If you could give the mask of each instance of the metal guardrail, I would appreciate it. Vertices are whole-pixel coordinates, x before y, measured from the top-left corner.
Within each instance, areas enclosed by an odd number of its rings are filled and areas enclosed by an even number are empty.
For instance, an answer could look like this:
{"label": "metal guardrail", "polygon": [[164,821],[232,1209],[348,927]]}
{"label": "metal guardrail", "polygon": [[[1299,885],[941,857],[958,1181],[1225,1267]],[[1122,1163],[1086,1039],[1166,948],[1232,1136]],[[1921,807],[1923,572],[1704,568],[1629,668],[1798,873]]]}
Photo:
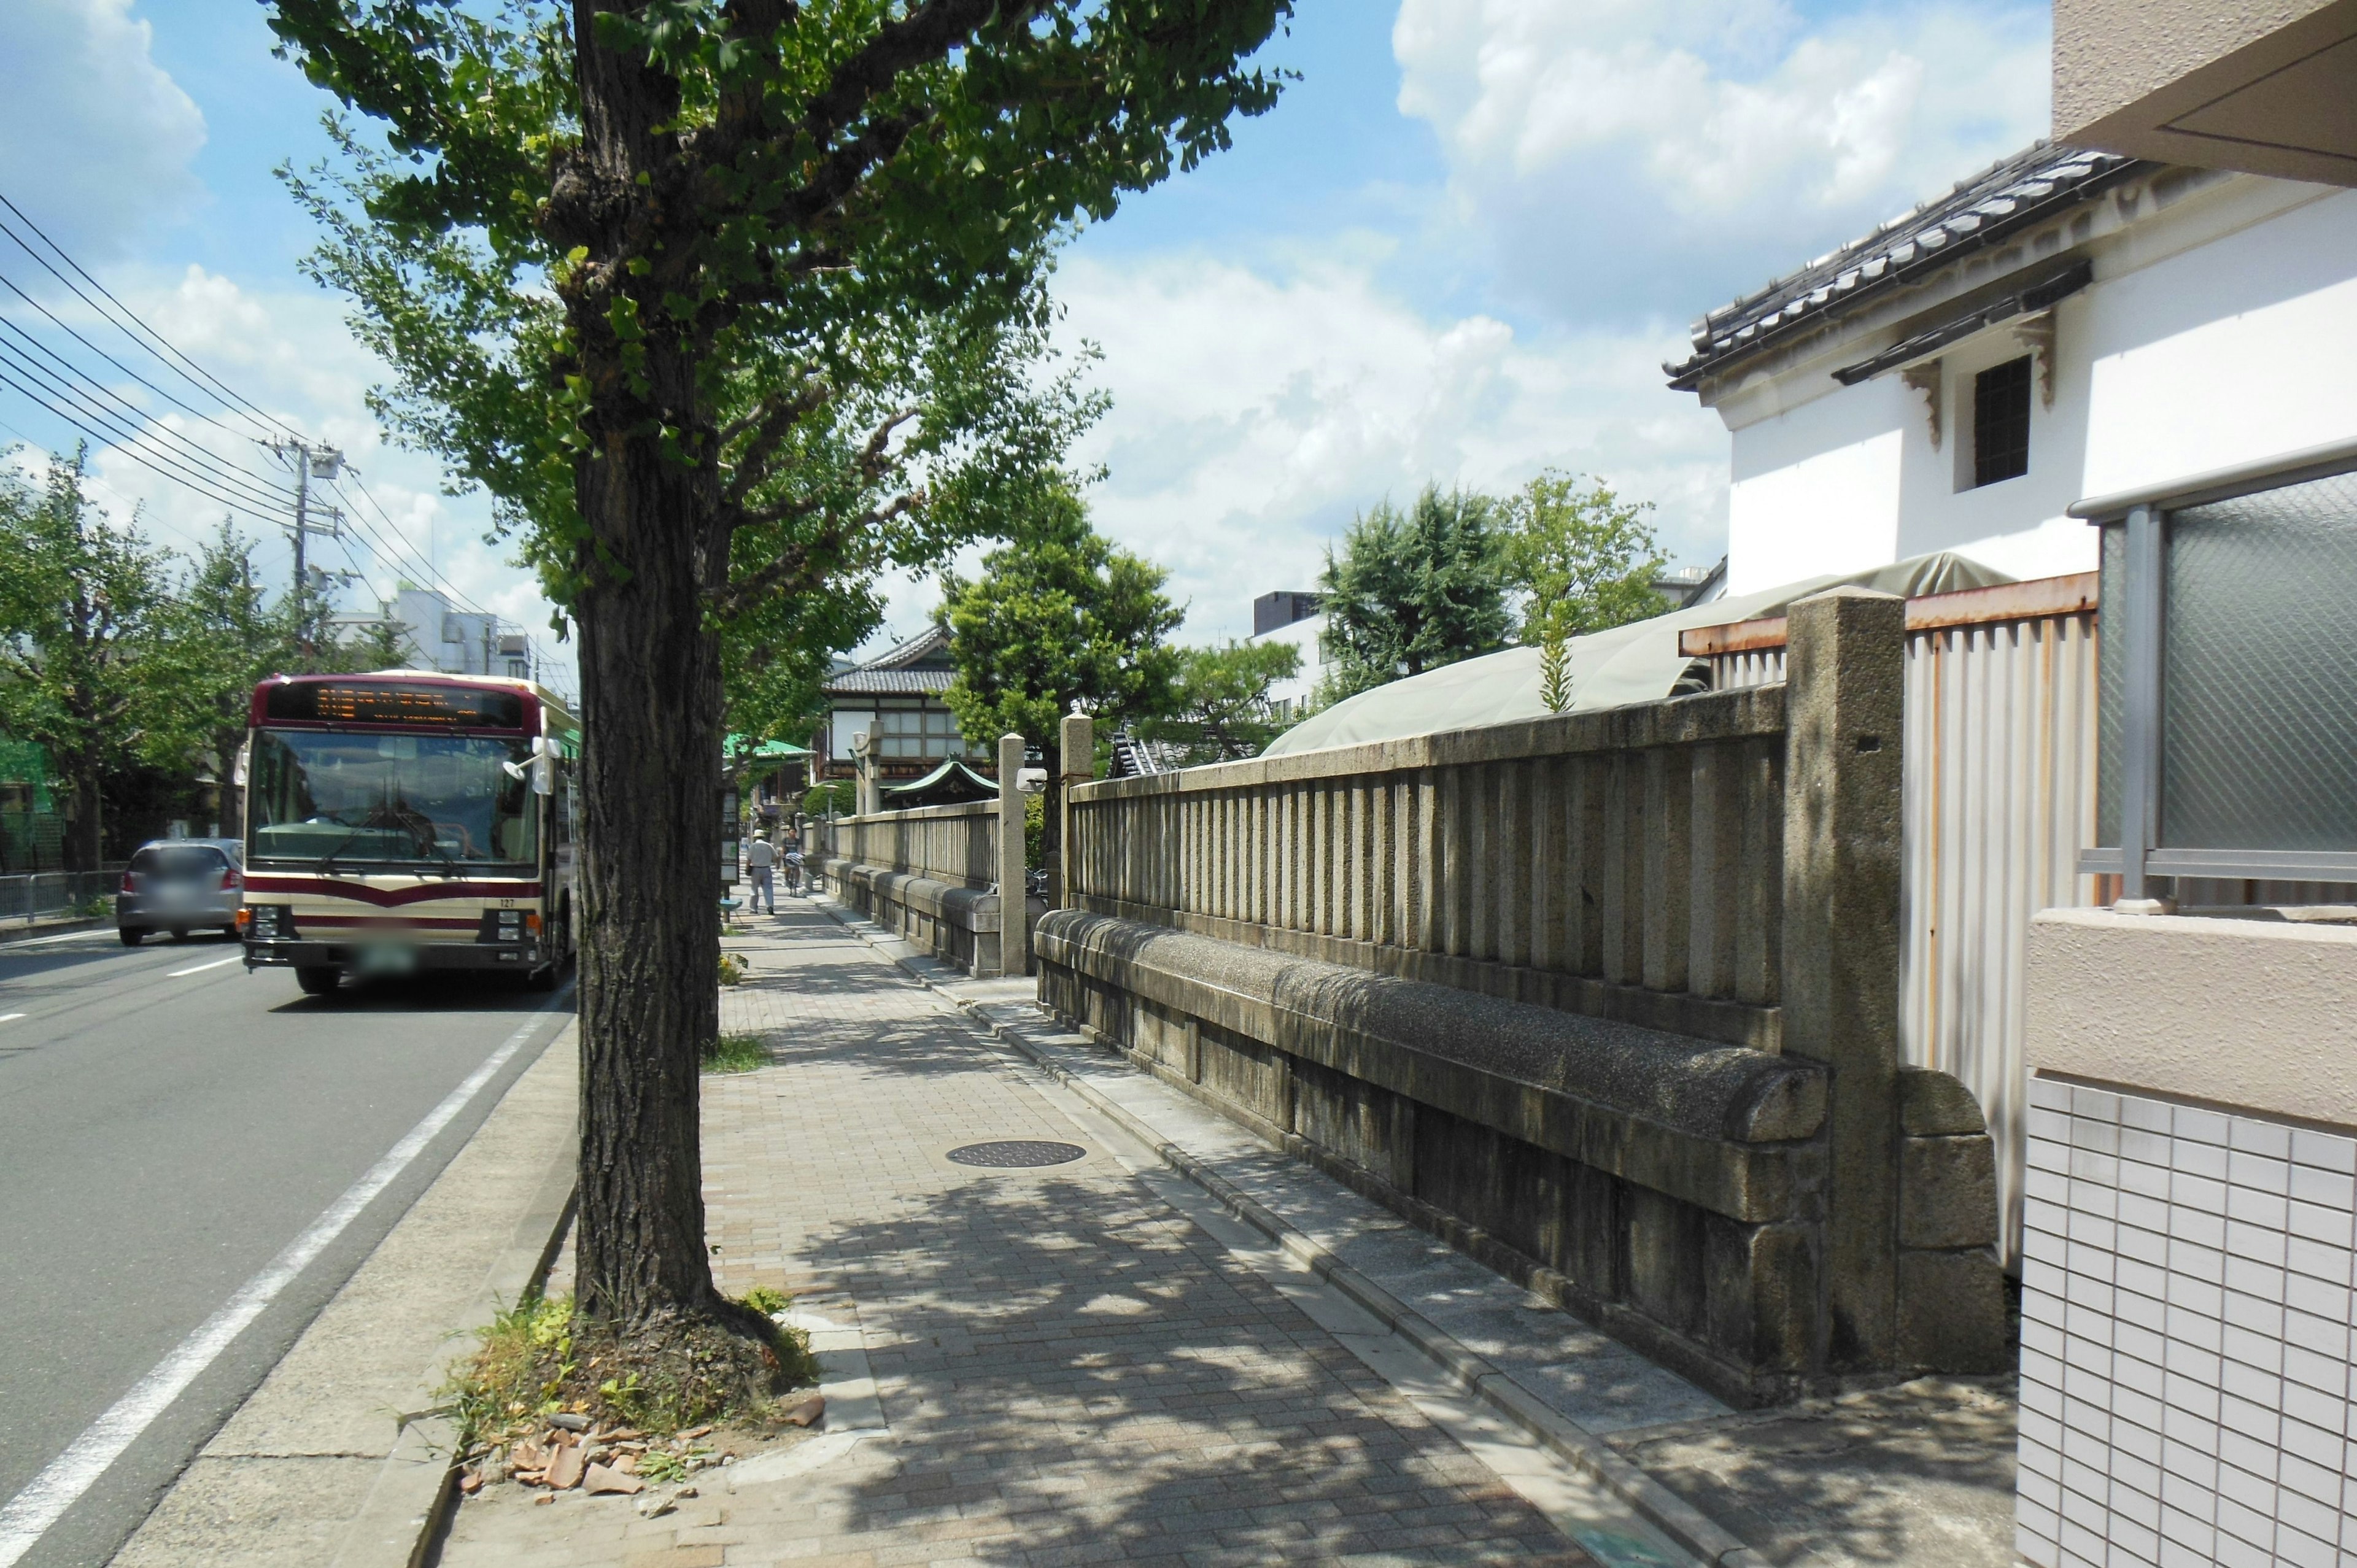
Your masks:
{"label": "metal guardrail", "polygon": [[43,918],[68,918],[98,900],[109,906],[123,875],[120,866],[91,872],[60,872],[0,876],[0,922],[32,923]]}

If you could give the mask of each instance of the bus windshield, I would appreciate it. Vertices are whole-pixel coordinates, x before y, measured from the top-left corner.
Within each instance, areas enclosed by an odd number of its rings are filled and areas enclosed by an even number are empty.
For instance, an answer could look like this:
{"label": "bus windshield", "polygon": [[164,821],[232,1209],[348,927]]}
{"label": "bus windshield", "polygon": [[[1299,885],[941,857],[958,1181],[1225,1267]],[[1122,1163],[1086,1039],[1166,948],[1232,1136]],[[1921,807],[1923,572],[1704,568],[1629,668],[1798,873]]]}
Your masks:
{"label": "bus windshield", "polygon": [[253,856],[258,860],[408,865],[535,865],[538,854],[536,799],[530,787],[531,744],[525,740],[440,735],[347,734],[264,729],[254,735],[249,778]]}

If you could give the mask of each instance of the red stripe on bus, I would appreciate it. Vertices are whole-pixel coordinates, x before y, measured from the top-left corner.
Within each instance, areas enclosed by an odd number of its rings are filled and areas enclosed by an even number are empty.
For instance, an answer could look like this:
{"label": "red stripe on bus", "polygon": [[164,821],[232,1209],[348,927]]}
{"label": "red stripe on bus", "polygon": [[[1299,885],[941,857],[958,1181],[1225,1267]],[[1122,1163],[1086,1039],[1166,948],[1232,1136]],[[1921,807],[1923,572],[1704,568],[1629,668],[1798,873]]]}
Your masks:
{"label": "red stripe on bus", "polygon": [[248,875],[245,885],[249,892],[284,893],[349,898],[387,908],[426,900],[468,897],[539,897],[543,891],[541,883],[448,882],[411,887],[381,889],[347,882],[308,877]]}
{"label": "red stripe on bus", "polygon": [[447,918],[364,916],[315,915],[297,911],[295,917],[300,927],[339,927],[404,929],[446,929],[473,931],[479,929],[480,921],[473,918]]}

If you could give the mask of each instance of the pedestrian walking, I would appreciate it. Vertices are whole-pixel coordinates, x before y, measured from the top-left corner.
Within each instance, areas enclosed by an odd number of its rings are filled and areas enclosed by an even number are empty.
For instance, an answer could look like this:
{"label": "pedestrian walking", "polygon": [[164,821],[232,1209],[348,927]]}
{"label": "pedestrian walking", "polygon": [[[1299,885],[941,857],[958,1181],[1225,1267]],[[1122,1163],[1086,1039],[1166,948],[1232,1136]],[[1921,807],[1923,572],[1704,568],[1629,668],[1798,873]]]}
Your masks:
{"label": "pedestrian walking", "polygon": [[776,860],[776,849],[768,840],[756,836],[748,849],[748,863],[752,883],[752,905],[758,910],[766,900],[769,913],[775,914],[775,894],[773,869]]}

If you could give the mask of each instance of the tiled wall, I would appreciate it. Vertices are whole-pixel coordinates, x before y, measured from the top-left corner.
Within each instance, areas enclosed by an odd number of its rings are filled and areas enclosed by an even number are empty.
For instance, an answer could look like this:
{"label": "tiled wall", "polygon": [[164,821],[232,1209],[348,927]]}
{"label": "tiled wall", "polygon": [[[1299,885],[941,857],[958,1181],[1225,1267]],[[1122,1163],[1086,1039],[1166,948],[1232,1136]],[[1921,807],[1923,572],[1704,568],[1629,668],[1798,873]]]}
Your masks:
{"label": "tiled wall", "polygon": [[2350,1423],[2352,1269],[2357,1142],[2276,1122],[2032,1078],[2026,1189],[2018,1542],[2024,1558],[2040,1565],[2281,1563],[2357,1567],[2357,1429]]}

